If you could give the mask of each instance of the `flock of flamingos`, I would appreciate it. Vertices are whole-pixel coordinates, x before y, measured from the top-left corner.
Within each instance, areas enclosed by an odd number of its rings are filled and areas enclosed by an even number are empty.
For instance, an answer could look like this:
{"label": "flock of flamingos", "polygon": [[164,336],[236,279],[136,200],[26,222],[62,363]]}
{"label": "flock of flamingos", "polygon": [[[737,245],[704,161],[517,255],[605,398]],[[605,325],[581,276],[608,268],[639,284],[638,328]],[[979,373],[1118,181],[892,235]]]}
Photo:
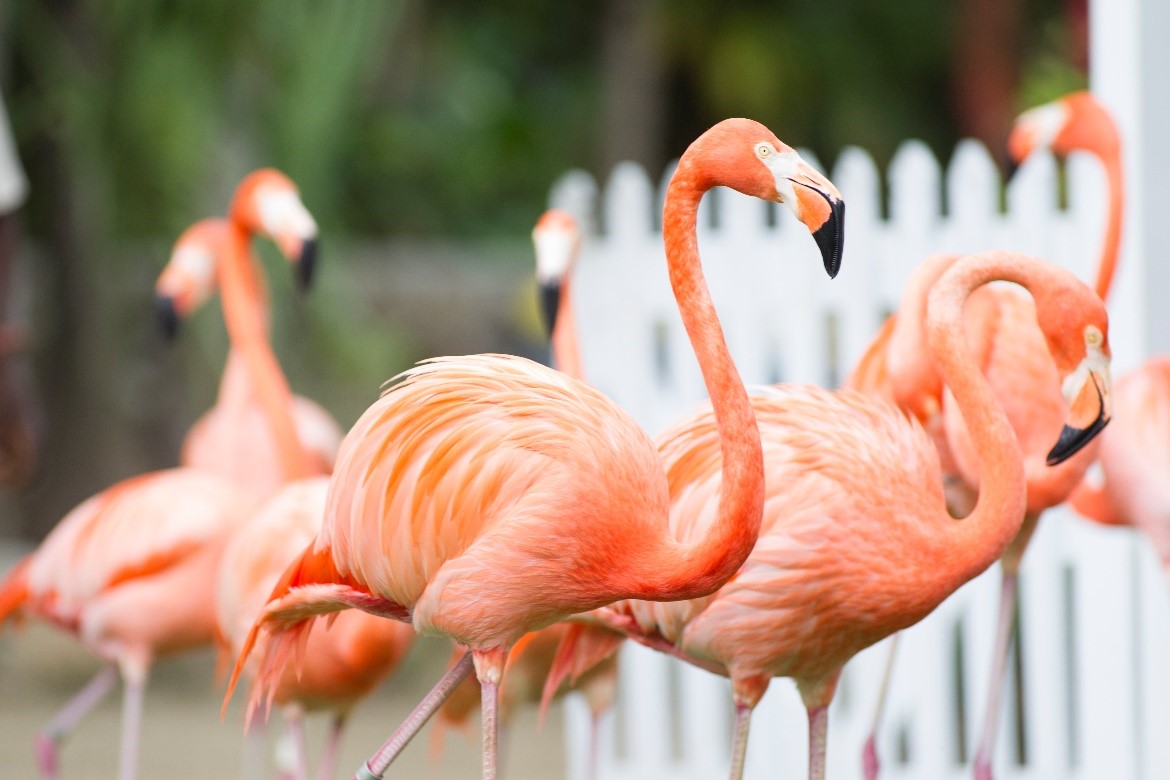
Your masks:
{"label": "flock of flamingos", "polygon": [[[71,633],[107,665],[44,729],[35,747],[44,778],[57,778],[59,743],[122,678],[124,691],[120,778],[135,778],[144,686],[156,658],[215,642],[235,663],[227,697],[243,675],[252,680],[248,720],[279,706],[299,755],[293,778],[309,778],[301,719],[308,710],[332,713],[332,727],[318,777],[333,778],[340,735],[353,706],[402,661],[416,632],[449,636],[458,648],[445,676],[354,777],[378,778],[432,715],[460,722],[482,706],[483,778],[496,778],[499,726],[514,708],[581,689],[599,717],[615,699],[618,647],[628,638],[729,678],[736,712],[730,774],[742,776],[751,713],[773,677],[793,677],[809,714],[810,778],[824,779],[828,708],[843,666],[859,651],[919,621],[966,582],[1000,560],[1004,578],[989,704],[973,772],[988,779],[1020,561],[1042,510],[1068,500],[1094,521],[1145,528],[1164,560],[1170,559],[1170,359],[1153,360],[1112,387],[1105,304],[1121,239],[1122,185],[1119,136],[1108,114],[1084,92],[1022,114],[1011,134],[1010,151],[1017,163],[1037,148],[1096,153],[1107,171],[1111,209],[1095,288],[1054,265],[1011,251],[927,258],[913,274],[902,302],[841,390],[782,384],[749,395],[728,352],[697,254],[696,211],[704,192],[718,185],[787,206],[812,234],[831,278],[842,260],[844,205],[834,185],[756,121],[730,118],[706,131],[683,153],[666,192],[662,230],[671,284],[711,400],[655,440],[581,376],[568,283],[580,238],[570,216],[548,211],[534,229],[538,281],[557,370],[504,354],[434,358],[401,374],[346,435],[323,408],[291,392],[270,345],[267,291],[250,244],[255,233],[273,240],[307,285],[316,259],[317,227],[291,181],[273,169],[254,172],[239,185],[225,219],[206,219],[182,234],[156,287],[163,323],[172,331],[218,290],[231,345],[216,404],[191,428],[180,467],[128,478],[82,503],[0,585],[0,621],[34,615]],[[863,772],[872,780],[880,771],[872,737],[863,750]],[[1101,462],[1103,485],[1081,484],[1093,459]]]}

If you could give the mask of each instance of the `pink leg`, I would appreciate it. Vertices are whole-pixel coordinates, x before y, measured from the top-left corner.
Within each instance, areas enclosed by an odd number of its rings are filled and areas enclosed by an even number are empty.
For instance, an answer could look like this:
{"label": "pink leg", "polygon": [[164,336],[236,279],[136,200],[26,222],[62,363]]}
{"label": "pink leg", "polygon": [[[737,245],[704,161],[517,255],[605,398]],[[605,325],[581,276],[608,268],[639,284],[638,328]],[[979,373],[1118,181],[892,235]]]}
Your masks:
{"label": "pink leg", "polygon": [[872,728],[863,748],[863,768],[864,780],[877,780],[880,767],[876,747],[876,736],[880,727],[886,703],[900,636],[900,632],[892,637],[888,651],[887,660],[877,701]]}
{"label": "pink leg", "polygon": [[138,760],[144,690],[146,681],[145,673],[123,673],[123,711],[119,780],[136,780],[138,773]]}
{"label": "pink leg", "polygon": [[809,780],[825,780],[828,715],[828,706],[808,708],[809,732]]}
{"label": "pink leg", "polygon": [[58,712],[35,740],[35,750],[39,767],[44,780],[57,780],[59,771],[59,760],[57,749],[62,741],[110,692],[118,680],[117,667],[110,665],[98,672],[85,687]]}
{"label": "pink leg", "polygon": [[1015,572],[1005,572],[1002,581],[992,671],[988,692],[985,716],[982,726],[982,734],[974,760],[974,777],[978,780],[992,780],[991,764],[994,751],[1006,663],[1011,642],[1016,590],[1019,575]]}
{"label": "pink leg", "polygon": [[507,647],[498,647],[488,650],[474,650],[472,654],[475,665],[477,677],[481,686],[481,695],[483,780],[498,780],[499,710],[499,690],[502,680],[507,654]]}
{"label": "pink leg", "polygon": [[330,726],[330,730],[322,757],[319,765],[318,774],[319,780],[332,780],[335,774],[341,738],[347,719],[347,713],[338,713],[333,718]]}
{"label": "pink leg", "polygon": [[745,768],[746,754],[752,708],[740,702],[735,703],[735,716],[732,747],[731,752],[731,765],[730,776],[731,780],[741,780]]}
{"label": "pink leg", "polygon": [[473,664],[472,653],[467,653],[453,666],[447,672],[380,749],[355,773],[354,780],[376,780],[381,777],[391,763],[466,677],[470,674]]}
{"label": "pink leg", "polygon": [[593,713],[591,718],[589,752],[585,778],[588,780],[597,780],[598,774],[598,767],[600,751],[600,729],[602,717],[602,713]]}
{"label": "pink leg", "polygon": [[288,731],[294,747],[296,758],[294,780],[308,780],[308,762],[304,728],[303,716],[298,708],[290,708],[285,714]]}

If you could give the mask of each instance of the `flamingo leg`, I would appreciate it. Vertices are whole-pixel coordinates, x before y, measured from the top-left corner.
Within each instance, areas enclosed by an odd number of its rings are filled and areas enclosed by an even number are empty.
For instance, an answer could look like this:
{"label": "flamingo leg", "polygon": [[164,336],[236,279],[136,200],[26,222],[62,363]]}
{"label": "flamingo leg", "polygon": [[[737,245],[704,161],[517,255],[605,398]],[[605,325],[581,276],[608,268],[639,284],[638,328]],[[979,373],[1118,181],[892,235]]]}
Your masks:
{"label": "flamingo leg", "polygon": [[601,721],[604,714],[600,712],[594,712],[591,717],[590,730],[589,752],[587,762],[585,780],[597,780],[600,749]]}
{"label": "flamingo leg", "polygon": [[57,780],[59,771],[58,747],[64,739],[112,690],[118,679],[118,672],[115,666],[109,665],[97,673],[53,718],[37,737],[35,743],[35,752],[43,780]]}
{"label": "flamingo leg", "polygon": [[124,688],[119,780],[135,780],[138,775],[138,764],[143,702],[146,679],[145,668],[128,673],[123,669]]}
{"label": "flamingo leg", "polygon": [[347,713],[337,713],[332,719],[329,733],[323,754],[318,769],[318,780],[331,780],[335,774],[342,734],[347,720]]}
{"label": "flamingo leg", "polygon": [[298,708],[290,708],[285,714],[288,732],[294,748],[295,756],[295,763],[294,780],[308,780],[308,761],[304,727],[303,715]]}
{"label": "flamingo leg", "polygon": [[827,742],[828,706],[808,707],[809,735],[809,780],[825,780],[826,772],[826,750]]}
{"label": "flamingo leg", "polygon": [[746,759],[746,751],[748,740],[752,708],[746,704],[737,701],[735,705],[735,715],[732,748],[731,753],[731,765],[730,776],[731,780],[741,780],[744,772]]}
{"label": "flamingo leg", "polygon": [[1016,571],[1004,571],[1002,582],[992,672],[989,683],[985,716],[982,726],[982,734],[974,760],[974,777],[978,780],[992,780],[991,767],[995,744],[1006,663],[1011,641],[1018,575]]}
{"label": "flamingo leg", "polygon": [[379,750],[364,764],[360,767],[355,775],[353,780],[378,780],[393,761],[459,685],[471,672],[473,665],[472,653],[466,653],[456,664],[452,666]]}
{"label": "flamingo leg", "polygon": [[266,760],[268,745],[267,725],[266,721],[261,720],[253,723],[245,733],[241,774],[242,780],[257,780],[266,777]]}
{"label": "flamingo leg", "polygon": [[872,727],[863,749],[863,768],[864,780],[877,780],[880,767],[876,747],[876,737],[879,730],[888,696],[891,679],[897,652],[900,632],[891,637],[884,671],[877,700]]}
{"label": "flamingo leg", "polygon": [[497,780],[498,772],[499,707],[499,683],[489,679],[481,681],[481,698],[483,746],[482,751],[483,771],[482,776],[483,780]]}

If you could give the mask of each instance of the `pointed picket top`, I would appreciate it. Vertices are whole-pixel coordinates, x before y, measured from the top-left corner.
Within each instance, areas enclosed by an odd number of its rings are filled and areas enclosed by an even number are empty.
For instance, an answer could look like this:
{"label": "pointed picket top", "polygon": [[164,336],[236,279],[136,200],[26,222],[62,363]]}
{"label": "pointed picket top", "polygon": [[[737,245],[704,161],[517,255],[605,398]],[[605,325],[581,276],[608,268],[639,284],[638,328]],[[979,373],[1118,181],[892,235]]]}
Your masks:
{"label": "pointed picket top", "polygon": [[850,146],[841,151],[829,179],[836,185],[847,205],[846,229],[851,232],[854,225],[868,227],[881,221],[881,192],[880,173],[871,156],[860,147]]}
{"label": "pointed picket top", "polygon": [[719,188],[718,215],[719,230],[725,236],[752,236],[764,233],[767,229],[768,211],[769,203],[725,188]]}
{"label": "pointed picket top", "polygon": [[644,169],[638,164],[631,162],[623,162],[615,166],[606,185],[604,199],[604,231],[612,239],[627,239],[644,237],[653,231],[651,204],[653,200],[653,187]]}
{"label": "pointed picket top", "polygon": [[999,190],[1001,179],[999,171],[993,158],[984,145],[977,140],[965,139],[957,145],[946,175],[946,185],[948,213],[952,218],[961,222],[986,222],[999,213]]}
{"label": "pointed picket top", "polygon": [[1067,249],[1070,267],[1084,278],[1090,281],[1094,279],[1103,241],[1108,207],[1108,188],[1105,173],[1097,159],[1087,153],[1075,153],[1069,156],[1066,167],[1069,194],[1068,205],[1068,216],[1073,227],[1070,237],[1073,243]]}
{"label": "pointed picket top", "polygon": [[586,170],[574,169],[567,172],[557,180],[551,188],[548,200],[549,207],[563,209],[575,218],[583,236],[595,235],[597,231],[597,198],[598,190],[596,180]]}
{"label": "pointed picket top", "polygon": [[1052,224],[1059,209],[1058,204],[1057,174],[1055,161],[1048,151],[1040,151],[1029,156],[1015,173],[1007,188],[1008,221],[1015,226],[1009,248],[1048,260],[1055,259],[1056,251],[1052,239]]}
{"label": "pointed picket top", "polygon": [[941,218],[940,197],[940,166],[932,151],[921,141],[911,140],[903,143],[895,154],[889,166],[890,194],[889,212],[891,221],[901,226],[922,231],[928,228]]}

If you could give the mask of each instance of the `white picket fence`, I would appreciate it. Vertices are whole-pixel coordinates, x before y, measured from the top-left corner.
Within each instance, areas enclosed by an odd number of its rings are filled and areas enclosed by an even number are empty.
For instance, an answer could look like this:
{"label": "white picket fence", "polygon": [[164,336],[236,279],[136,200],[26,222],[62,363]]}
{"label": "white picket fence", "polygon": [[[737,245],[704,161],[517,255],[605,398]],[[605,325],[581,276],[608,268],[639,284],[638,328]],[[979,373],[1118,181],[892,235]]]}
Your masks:
{"label": "white picket fence", "polygon": [[[1104,221],[1104,177],[1094,160],[1076,157],[1068,163],[1068,208],[1058,206],[1058,167],[1050,157],[1037,157],[1020,170],[1007,192],[1007,212],[1000,211],[1000,176],[985,149],[973,141],[960,144],[945,172],[925,146],[911,141],[898,152],[888,171],[888,217],[883,217],[879,170],[863,150],[845,150],[831,175],[848,204],[843,269],[835,281],[825,277],[815,243],[785,210],[722,190],[707,195],[701,215],[700,244],[706,273],[735,359],[747,382],[808,381],[834,386],[859,357],[885,313],[895,308],[911,268],[930,253],[1012,248],[1059,262],[1087,278],[1097,259]],[[1156,561],[1130,531],[1096,527],[1062,510],[1046,514],[1025,561],[1022,575],[1020,668],[1009,683],[996,761],[998,779],[1170,778],[1170,603]],[[651,432],[657,432],[704,396],[702,381],[671,296],[658,225],[665,179],[656,186],[637,165],[617,167],[600,195],[588,174],[568,173],[552,192],[551,202],[577,215],[586,237],[574,284],[585,370],[589,380],[633,413]],[[964,588],[903,638],[880,747],[884,778],[934,780],[967,777],[985,699],[999,577],[997,566]],[[728,763],[731,710],[728,682],[635,646],[623,650],[619,706],[603,727],[601,777],[688,780],[724,776]],[[776,680],[753,718],[747,774],[751,778],[796,778],[806,776],[806,718],[791,681]],[[860,777],[860,751],[872,714],[885,653],[884,643],[863,653],[847,668],[830,716],[829,777]],[[1111,302],[1115,373],[1141,357],[1125,346],[1141,324],[1132,301],[1140,285],[1123,277]],[[589,720],[583,702],[570,700],[567,720],[568,778],[584,778]]]}

